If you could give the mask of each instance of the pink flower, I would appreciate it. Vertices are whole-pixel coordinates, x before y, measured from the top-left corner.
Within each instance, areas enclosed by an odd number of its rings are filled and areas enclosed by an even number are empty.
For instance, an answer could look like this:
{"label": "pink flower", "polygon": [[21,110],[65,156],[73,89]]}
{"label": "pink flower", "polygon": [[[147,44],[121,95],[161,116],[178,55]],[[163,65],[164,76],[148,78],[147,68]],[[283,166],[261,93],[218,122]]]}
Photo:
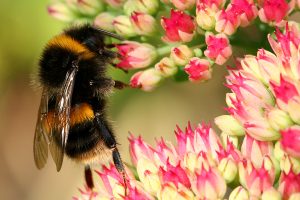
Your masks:
{"label": "pink flower", "polygon": [[191,58],[188,64],[186,65],[184,69],[185,71],[189,76],[189,80],[194,82],[199,81],[205,81],[211,78],[211,72],[212,70],[210,66],[210,62],[207,60],[194,57],[195,58]]}
{"label": "pink flower", "polygon": [[163,28],[166,32],[166,34],[162,39],[167,42],[187,42],[191,41],[194,35],[196,26],[192,16],[188,15],[181,11],[171,10],[171,14],[170,18],[162,17],[161,24]]}
{"label": "pink flower", "polygon": [[281,145],[281,146],[285,152],[286,152],[292,156],[295,157],[300,158],[300,126],[294,125],[296,126],[291,126],[290,128],[281,131],[281,135],[282,137],[280,141]]}
{"label": "pink flower", "polygon": [[193,184],[192,188],[196,195],[201,199],[222,199],[224,196],[226,192],[226,185],[225,181],[216,168],[210,167],[206,169],[202,166],[198,172],[196,172],[195,182]]}
{"label": "pink flower", "polygon": [[256,6],[253,1],[254,0],[232,0],[230,4],[232,11],[238,13],[240,20],[240,25],[243,27],[248,26],[252,20],[253,21],[256,17],[258,12]]}
{"label": "pink flower", "polygon": [[273,153],[273,146],[272,142],[267,142],[255,140],[255,139],[248,135],[245,135],[241,148],[241,150],[243,157],[248,159],[253,163],[255,167],[259,167],[263,165],[262,164],[263,160],[266,155],[272,155]]}
{"label": "pink flower", "polygon": [[116,45],[117,50],[118,48],[118,52],[121,56],[120,61],[116,66],[125,70],[132,69],[140,68],[144,68],[148,66],[153,62],[156,57],[156,52],[154,47],[150,45],[145,43],[141,43],[130,41],[125,41],[120,44]]}
{"label": "pink flower", "polygon": [[203,4],[204,7],[214,9],[212,10],[217,11],[223,8],[226,2],[226,0],[197,0],[197,5]]}
{"label": "pink flower", "polygon": [[223,65],[228,59],[231,56],[232,52],[231,46],[229,43],[229,41],[226,35],[222,34],[212,35],[214,34],[207,34],[205,40],[207,45],[207,49],[204,52],[205,56],[212,60],[217,64],[219,65]]}
{"label": "pink flower", "polygon": [[132,135],[130,135],[130,136],[128,139],[130,143],[130,153],[133,164],[135,165],[137,164],[137,160],[141,158],[141,157],[145,157],[151,160],[152,158],[153,160],[153,154],[154,150],[146,143],[142,140],[141,136],[140,136],[137,138],[136,138]]}
{"label": "pink flower", "polygon": [[287,2],[284,0],[264,0],[261,8],[258,13],[261,20],[262,21],[266,23],[277,23],[277,24],[283,20],[286,16],[287,15],[289,10],[289,6]]}
{"label": "pink flower", "polygon": [[283,197],[283,200],[288,200],[290,196],[294,193],[300,192],[300,173],[296,174],[291,170],[287,173],[283,172],[281,175],[279,182],[279,186],[278,189],[281,193]]}
{"label": "pink flower", "polygon": [[187,10],[193,7],[195,3],[196,0],[171,0],[173,5],[179,10]]}
{"label": "pink flower", "polygon": [[238,13],[237,14],[233,8],[232,10],[229,6],[229,9],[224,10],[224,9],[219,11],[216,16],[216,24],[215,29],[217,32],[224,33],[228,35],[232,35],[240,25],[240,19]]}
{"label": "pink flower", "polygon": [[150,91],[154,89],[162,78],[162,76],[158,71],[153,68],[150,68],[144,71],[140,71],[136,73],[131,77],[130,82],[130,86],[133,88],[140,88],[145,91]]}
{"label": "pink flower", "polygon": [[138,34],[143,35],[151,35],[155,32],[156,28],[156,23],[155,19],[151,15],[140,12],[133,12],[131,15],[130,19],[134,29]]}

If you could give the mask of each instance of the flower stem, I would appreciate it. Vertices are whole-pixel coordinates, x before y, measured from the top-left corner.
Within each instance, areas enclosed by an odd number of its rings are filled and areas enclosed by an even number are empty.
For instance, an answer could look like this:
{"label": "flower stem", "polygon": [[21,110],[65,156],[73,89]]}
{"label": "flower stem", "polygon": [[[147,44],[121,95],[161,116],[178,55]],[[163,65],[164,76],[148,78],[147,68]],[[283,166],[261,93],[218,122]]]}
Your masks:
{"label": "flower stem", "polygon": [[164,47],[157,48],[157,53],[159,57],[162,57],[169,53],[170,53],[171,49],[177,45],[168,45],[166,46],[162,46]]}

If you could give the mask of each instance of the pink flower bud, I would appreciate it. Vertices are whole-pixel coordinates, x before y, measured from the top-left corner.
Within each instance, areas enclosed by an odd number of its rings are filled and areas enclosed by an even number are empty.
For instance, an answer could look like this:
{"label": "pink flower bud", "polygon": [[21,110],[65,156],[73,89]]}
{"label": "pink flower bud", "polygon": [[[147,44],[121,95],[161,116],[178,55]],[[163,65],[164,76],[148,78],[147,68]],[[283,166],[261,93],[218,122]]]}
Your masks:
{"label": "pink flower bud", "polygon": [[266,155],[272,155],[273,153],[273,146],[272,142],[267,142],[256,140],[250,136],[246,134],[243,141],[241,148],[241,150],[243,157],[248,159],[253,163],[255,167],[259,167],[263,165],[262,164],[263,160]]}
{"label": "pink flower bud", "polygon": [[279,185],[278,189],[282,195],[283,199],[284,200],[288,200],[290,196],[295,193],[299,193],[300,191],[300,172],[299,174],[295,174],[291,169],[288,173],[284,172],[281,173],[281,176],[279,180]]}
{"label": "pink flower bud", "polygon": [[229,43],[229,41],[226,35],[222,34],[212,35],[214,34],[207,34],[205,40],[207,45],[207,49],[204,52],[205,56],[212,60],[217,64],[219,65],[223,65],[228,59],[231,56],[232,52],[231,46]]}
{"label": "pink flower bud", "polygon": [[[205,4],[201,3],[197,3],[196,17],[196,21],[197,23],[200,27],[201,28],[205,30],[213,30],[215,27],[216,21],[215,17],[216,13],[213,9],[206,6]],[[198,2],[202,2],[200,1],[198,0]]]}
{"label": "pink flower bud", "polygon": [[236,187],[232,192],[231,192],[229,196],[229,200],[244,200],[249,199],[249,195],[247,190],[241,186]]}
{"label": "pink flower bud", "polygon": [[191,41],[194,35],[196,27],[192,16],[188,15],[181,11],[171,10],[171,13],[170,18],[162,17],[161,22],[161,24],[163,28],[166,32],[166,34],[162,39],[167,42],[187,42]]}
{"label": "pink flower bud", "polygon": [[210,166],[208,170],[203,167],[201,167],[201,169],[197,172],[196,173],[195,181],[193,183],[192,188],[197,197],[201,199],[222,199],[224,196],[226,192],[226,183],[222,176],[220,174],[218,170]]}
{"label": "pink flower bud", "polygon": [[136,88],[140,88],[145,91],[149,91],[153,89],[159,82],[162,78],[162,76],[153,68],[151,68],[144,71],[140,71],[134,74],[131,78],[130,83],[131,87]]}
{"label": "pink flower bud", "polygon": [[128,16],[122,15],[115,17],[115,19],[113,21],[113,25],[116,32],[118,34],[125,37],[131,37],[136,36],[136,32],[135,32],[133,27]]}
{"label": "pink flower bud", "polygon": [[121,56],[121,60],[120,61],[117,65],[117,67],[127,70],[129,69],[144,68],[150,65],[155,59],[157,55],[155,49],[152,45],[144,43],[140,43],[131,41],[125,41],[120,44],[116,45],[118,52]]}
{"label": "pink flower bud", "polygon": [[109,5],[114,8],[118,8],[122,6],[125,1],[126,0],[105,0],[105,2]]}
{"label": "pink flower bud", "polygon": [[186,65],[193,56],[193,52],[188,46],[184,45],[180,45],[180,46],[172,48],[170,56],[173,61],[174,61],[176,65],[181,66],[182,66]]}
{"label": "pink flower bud", "polygon": [[292,120],[298,124],[300,124],[300,111],[299,113],[300,107],[300,97],[298,96],[296,96],[292,98],[288,101],[287,109],[288,113]]}
{"label": "pink flower bud", "polygon": [[164,166],[169,162],[174,165],[177,163],[178,163],[178,155],[175,148],[172,144],[173,143],[168,142],[167,141],[168,145],[166,143],[163,139],[162,137],[161,140],[157,141],[156,142],[156,146],[154,152],[154,160],[157,166]]}
{"label": "pink flower bud", "polygon": [[186,188],[190,188],[191,186],[191,184],[187,175],[185,169],[182,168],[179,163],[175,166],[171,165],[168,161],[165,166],[166,170],[165,171],[163,167],[160,167],[159,171],[161,179],[162,179],[163,183],[171,182],[178,188],[180,184],[186,187]]}
{"label": "pink flower bud", "polygon": [[300,93],[299,93],[298,89],[295,84],[294,81],[287,77],[280,76],[280,82],[279,84],[272,81],[270,83],[274,92],[276,99],[278,107],[284,110],[287,110],[286,106],[287,106],[289,100],[296,96],[299,96]]}
{"label": "pink flower bud", "polygon": [[233,181],[236,177],[238,171],[237,164],[233,159],[226,157],[228,158],[224,158],[219,162],[218,169],[222,175],[226,182],[227,183],[229,183]]}
{"label": "pink flower bud", "polygon": [[196,0],[171,0],[172,4],[179,10],[187,10],[193,7],[195,3]]}
{"label": "pink flower bud", "polygon": [[147,144],[142,140],[141,136],[140,136],[137,138],[136,138],[131,134],[129,138],[128,138],[130,145],[130,153],[132,160],[133,164],[136,165],[139,158],[140,159],[141,157],[145,157],[151,160],[153,159],[153,149]]}
{"label": "pink flower bud", "polygon": [[256,17],[258,12],[256,6],[253,1],[254,0],[232,0],[228,7],[234,11],[232,12],[238,13],[238,17],[240,18],[240,25],[243,27],[248,26]]}
{"label": "pink flower bud", "polygon": [[238,15],[233,9],[225,9],[227,10],[222,10],[217,13],[216,16],[216,24],[215,29],[217,32],[221,32],[224,33],[228,35],[232,35],[240,25],[240,19]]}
{"label": "pink flower bud", "polygon": [[203,4],[203,7],[210,8],[214,10],[215,11],[217,11],[223,8],[226,2],[226,0],[197,0],[197,5],[202,4]]}
{"label": "pink flower bud", "polygon": [[295,125],[285,130],[282,130],[281,133],[282,138],[281,138],[280,142],[282,147],[284,151],[291,155],[295,157],[300,158],[300,126]]}
{"label": "pink flower bud", "polygon": [[275,189],[275,188],[272,187],[263,192],[262,197],[261,195],[261,200],[281,200],[282,198],[280,192]]}
{"label": "pink flower bud", "polygon": [[274,22],[278,24],[280,22],[285,18],[288,13],[289,9],[289,7],[288,3],[284,0],[264,0],[262,6],[263,7],[259,10],[258,14],[261,20],[262,21],[266,23],[274,23]]}
{"label": "pink flower bud", "polygon": [[153,35],[153,34],[156,30],[156,23],[155,19],[151,15],[140,12],[133,12],[131,15],[130,20],[136,33],[140,35],[149,35],[147,36]]}
{"label": "pink flower bud", "polygon": [[74,20],[75,19],[75,15],[69,7],[65,4],[61,2],[57,2],[57,3],[51,5],[47,7],[48,13],[53,17],[62,21],[70,22]]}
{"label": "pink flower bud", "polygon": [[299,174],[300,172],[300,160],[289,155],[285,154],[281,157],[280,162],[280,169],[281,171],[286,173],[286,174],[290,172],[292,170],[295,174]]}
{"label": "pink flower bud", "polygon": [[107,12],[103,12],[96,16],[96,17],[94,21],[94,24],[95,26],[108,31],[114,31],[113,21],[115,17],[111,13]]}
{"label": "pink flower bud", "polygon": [[174,75],[178,70],[177,66],[176,66],[174,61],[170,58],[169,57],[165,57],[163,58],[156,64],[155,65],[155,69],[161,73],[164,77],[168,77]]}
{"label": "pink flower bud", "polygon": [[194,199],[194,195],[192,191],[184,187],[177,188],[172,182],[170,183],[165,183],[160,191],[158,191],[157,196],[159,200],[169,200],[171,199],[176,200],[174,199],[183,200],[187,200]]}
{"label": "pink flower bud", "polygon": [[276,108],[268,110],[267,108],[265,115],[266,113],[267,120],[268,118],[269,123],[273,129],[277,131],[282,130],[292,125],[293,123],[291,119],[288,114],[284,111]]}
{"label": "pink flower bud", "polygon": [[202,81],[200,82],[208,80],[211,78],[211,72],[212,70],[210,66],[210,62],[208,60],[202,59],[196,57],[192,57],[189,62],[185,67],[184,69],[185,71],[189,76],[189,80],[193,82]]}
{"label": "pink flower bud", "polygon": [[86,15],[94,16],[95,15],[103,10],[103,6],[101,1],[95,0],[77,0],[76,2],[76,6],[78,10],[82,13]]}
{"label": "pink flower bud", "polygon": [[215,123],[222,131],[222,132],[231,136],[241,136],[245,135],[245,133],[244,129],[241,125],[235,118],[230,115],[222,115],[215,118]]}

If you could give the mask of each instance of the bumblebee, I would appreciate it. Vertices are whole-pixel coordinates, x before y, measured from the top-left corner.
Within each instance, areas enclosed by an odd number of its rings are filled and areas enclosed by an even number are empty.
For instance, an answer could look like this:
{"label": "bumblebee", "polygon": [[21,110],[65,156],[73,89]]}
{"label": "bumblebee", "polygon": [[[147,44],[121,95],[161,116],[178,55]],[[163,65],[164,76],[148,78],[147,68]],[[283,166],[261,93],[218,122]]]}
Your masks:
{"label": "bumblebee", "polygon": [[33,148],[35,163],[38,169],[43,168],[47,161],[48,155],[48,148],[56,166],[57,171],[60,171],[63,161],[65,155],[73,160],[85,164],[85,177],[88,187],[93,188],[93,182],[90,164],[96,161],[102,161],[108,157],[112,159],[118,171],[123,175],[125,186],[126,186],[124,166],[117,148],[117,143],[111,125],[107,119],[105,111],[107,94],[114,88],[122,89],[126,84],[106,76],[107,67],[112,64],[114,59],[118,57],[118,54],[110,49],[113,46],[105,44],[105,38],[110,37],[120,40],[124,39],[113,33],[87,25],[72,27],[51,39],[47,44],[43,52],[39,63],[38,80],[43,89],[35,132]]}

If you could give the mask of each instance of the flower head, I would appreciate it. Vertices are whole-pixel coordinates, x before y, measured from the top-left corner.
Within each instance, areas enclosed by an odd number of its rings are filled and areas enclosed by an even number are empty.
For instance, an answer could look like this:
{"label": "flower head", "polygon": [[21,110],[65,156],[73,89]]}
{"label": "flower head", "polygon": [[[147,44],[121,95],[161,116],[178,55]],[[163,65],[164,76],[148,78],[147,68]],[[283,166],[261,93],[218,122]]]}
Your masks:
{"label": "flower head", "polygon": [[205,81],[211,78],[211,71],[210,62],[207,60],[194,57],[195,58],[191,58],[188,64],[189,65],[186,65],[184,69],[187,74],[189,75],[189,79],[192,81]]}
{"label": "flower head", "polygon": [[161,38],[165,41],[170,42],[179,42],[179,41],[183,42],[187,42],[191,41],[194,35],[196,26],[192,16],[186,14],[182,11],[171,10],[171,13],[170,18],[162,17],[161,24],[164,30],[166,31],[166,35]]}

